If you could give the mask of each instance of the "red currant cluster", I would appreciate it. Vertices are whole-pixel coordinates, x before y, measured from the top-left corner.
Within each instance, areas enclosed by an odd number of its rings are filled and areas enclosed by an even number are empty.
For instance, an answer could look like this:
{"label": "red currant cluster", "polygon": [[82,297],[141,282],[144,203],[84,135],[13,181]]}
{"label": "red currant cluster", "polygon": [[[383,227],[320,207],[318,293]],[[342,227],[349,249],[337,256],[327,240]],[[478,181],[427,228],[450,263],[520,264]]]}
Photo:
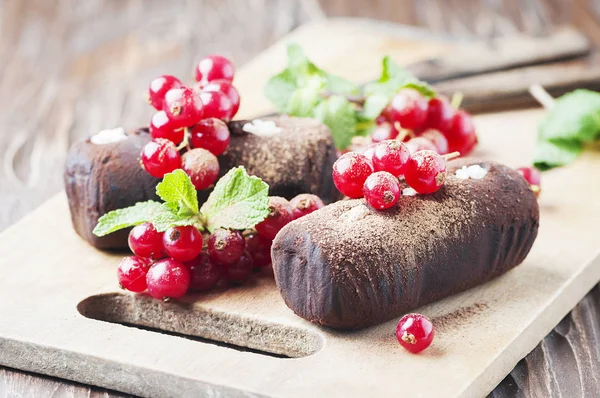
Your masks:
{"label": "red currant cluster", "polygon": [[[149,85],[149,102],[157,111],[151,119],[150,132],[153,140],[144,147],[141,154],[142,167],[155,178],[161,178],[168,173],[181,168],[189,175],[197,190],[206,189],[215,182],[219,173],[219,165],[216,157],[224,152],[229,144],[230,134],[226,122],[232,119],[237,112],[240,104],[240,96],[232,83],[234,75],[234,67],[229,60],[221,56],[214,55],[203,59],[198,63],[195,72],[196,83],[191,87],[184,86],[175,76],[165,75],[154,79]],[[181,156],[180,151],[184,148],[188,150]]]}
{"label": "red currant cluster", "polygon": [[[399,139],[405,141],[411,153],[423,150],[431,150],[443,154],[457,151],[464,156],[471,151],[477,142],[477,138],[473,121],[471,115],[463,110],[455,110],[449,102],[443,97],[435,97],[428,100],[416,90],[410,89],[403,89],[398,92],[377,119],[378,126],[372,133],[371,140],[375,143],[391,139]],[[401,129],[404,133],[399,138]]]}
{"label": "red currant cluster", "polygon": [[402,193],[399,177],[404,176],[405,182],[419,194],[428,194],[439,190],[444,183],[446,175],[446,160],[451,157],[457,156],[458,152],[442,156],[432,150],[421,150],[411,155],[407,145],[397,140],[391,139],[370,145],[363,153],[351,152],[344,154],[333,164],[333,180],[339,191],[350,198],[359,198],[364,196],[367,201],[373,208],[381,210],[394,206],[398,201]]}
{"label": "red currant cluster", "polygon": [[118,267],[118,279],[122,288],[137,293],[147,291],[152,297],[163,300],[180,298],[189,292],[200,292],[214,289],[221,280],[234,284],[242,283],[250,277],[253,271],[259,271],[271,264],[271,249],[272,241],[279,230],[288,223],[325,206],[319,197],[309,194],[300,194],[290,201],[280,197],[269,197],[270,214],[265,220],[255,226],[255,230],[239,231],[224,229],[217,229],[211,234],[202,234],[195,226],[174,226],[163,232],[158,232],[151,223],[147,222],[136,226],[130,232],[128,242],[130,248],[135,255],[123,258]]}

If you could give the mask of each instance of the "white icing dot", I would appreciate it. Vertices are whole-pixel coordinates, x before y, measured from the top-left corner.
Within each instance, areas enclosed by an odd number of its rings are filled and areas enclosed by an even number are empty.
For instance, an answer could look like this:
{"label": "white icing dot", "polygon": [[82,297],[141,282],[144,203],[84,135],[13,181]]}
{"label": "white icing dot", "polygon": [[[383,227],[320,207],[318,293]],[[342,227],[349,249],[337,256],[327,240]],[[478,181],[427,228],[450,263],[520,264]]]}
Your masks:
{"label": "white icing dot", "polygon": [[468,179],[474,179],[478,180],[484,178],[487,173],[487,170],[483,168],[479,165],[472,165],[470,166],[463,166],[455,171],[456,178],[465,180]]}
{"label": "white icing dot", "polygon": [[102,130],[93,136],[92,136],[90,140],[92,144],[99,145],[107,144],[120,141],[127,139],[127,135],[125,133],[124,129],[120,127],[116,128]]}
{"label": "white icing dot", "polygon": [[264,121],[260,119],[255,119],[243,125],[242,129],[246,132],[256,135],[261,136],[270,136],[282,133],[282,128],[277,126],[274,121],[270,120]]}
{"label": "white icing dot", "polygon": [[408,188],[403,189],[402,194],[404,196],[415,196],[417,195],[417,191],[410,187],[406,187]]}

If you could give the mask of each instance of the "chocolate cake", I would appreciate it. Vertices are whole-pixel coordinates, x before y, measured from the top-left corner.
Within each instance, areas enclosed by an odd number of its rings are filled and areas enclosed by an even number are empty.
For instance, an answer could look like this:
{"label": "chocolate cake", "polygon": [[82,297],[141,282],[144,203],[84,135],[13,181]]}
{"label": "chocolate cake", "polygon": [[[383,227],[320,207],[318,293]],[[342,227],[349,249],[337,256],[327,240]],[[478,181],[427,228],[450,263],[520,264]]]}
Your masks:
{"label": "chocolate cake", "polygon": [[[539,224],[539,210],[535,196],[528,184],[516,171],[498,163],[468,159],[449,162],[447,182],[438,192],[428,195],[403,196],[394,208],[384,211],[375,211],[362,199],[340,201],[290,223],[279,232],[272,246],[273,267],[277,284],[286,303],[296,314],[312,322],[333,328],[354,329],[370,326],[392,319],[423,305],[465,290],[495,278],[521,263],[528,253],[537,235]],[[463,165],[479,165],[488,172],[480,179],[460,179],[454,172]]]}
{"label": "chocolate cake", "polygon": [[102,141],[95,143],[89,138],[73,145],[68,154],[64,175],[64,180],[73,226],[76,232],[94,246],[103,249],[127,248],[128,228],[103,237],[97,237],[91,232],[97,223],[98,218],[109,211],[133,205],[137,202],[151,199],[159,200],[155,192],[155,187],[160,180],[153,177],[140,167],[140,155],[142,148],[151,138],[147,129],[140,129],[126,135],[116,137],[117,141],[110,142]]}
{"label": "chocolate cake", "polygon": [[[229,122],[231,137],[229,147],[219,158],[220,177],[233,167],[244,166],[249,174],[258,176],[270,186],[269,194],[290,199],[300,193],[318,194],[327,204],[341,197],[332,182],[332,166],[336,159],[336,151],[330,131],[326,126],[316,120],[283,116],[262,119],[275,122],[276,129],[265,134],[258,131],[254,134],[244,130],[244,125],[253,123],[249,120]],[[152,177],[141,168],[139,156],[142,148],[151,138],[147,129],[143,128],[116,142],[96,144],[87,139],[74,145],[67,156],[64,178],[73,224],[76,231],[93,246],[104,249],[126,248],[128,231],[124,230],[99,238],[91,233],[99,217],[110,210],[130,206],[139,201],[158,199],[155,194],[155,186],[160,180]],[[211,190],[199,191],[199,202],[204,203]]]}

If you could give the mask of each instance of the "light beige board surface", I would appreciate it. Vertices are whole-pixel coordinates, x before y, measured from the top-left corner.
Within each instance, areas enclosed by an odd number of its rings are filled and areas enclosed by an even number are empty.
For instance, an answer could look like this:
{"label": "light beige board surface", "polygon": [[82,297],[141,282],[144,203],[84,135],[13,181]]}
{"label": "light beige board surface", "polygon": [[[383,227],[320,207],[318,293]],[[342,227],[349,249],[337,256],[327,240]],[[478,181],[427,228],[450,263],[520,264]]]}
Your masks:
{"label": "light beige board surface", "polygon": [[[146,396],[177,397],[254,395],[297,396],[481,396],[490,391],[600,279],[599,241],[600,213],[596,198],[600,196],[600,187],[593,182],[600,167],[600,154],[589,150],[575,165],[545,173],[540,201],[541,225],[538,239],[525,263],[495,281],[418,310],[432,318],[437,329],[434,344],[421,355],[409,355],[395,341],[393,321],[363,331],[339,333],[316,327],[295,316],[282,302],[272,279],[262,276],[246,286],[190,298],[184,303],[169,303],[121,293],[116,285],[115,268],[122,254],[104,254],[90,247],[72,231],[65,197],[61,194],[0,235],[0,364]],[[408,62],[447,49],[446,44],[420,45],[391,28],[346,20],[303,27],[293,36],[321,66],[359,81],[370,79],[381,55],[390,53],[397,59]],[[501,161],[514,167],[530,163],[540,110],[533,110],[479,116],[476,120],[481,140],[475,155]],[[238,72],[244,104],[242,113],[246,116],[271,110],[261,95],[264,79],[281,67],[285,55],[279,43]],[[228,348],[191,339],[93,319],[97,318],[170,330],[294,357],[282,358]]]}

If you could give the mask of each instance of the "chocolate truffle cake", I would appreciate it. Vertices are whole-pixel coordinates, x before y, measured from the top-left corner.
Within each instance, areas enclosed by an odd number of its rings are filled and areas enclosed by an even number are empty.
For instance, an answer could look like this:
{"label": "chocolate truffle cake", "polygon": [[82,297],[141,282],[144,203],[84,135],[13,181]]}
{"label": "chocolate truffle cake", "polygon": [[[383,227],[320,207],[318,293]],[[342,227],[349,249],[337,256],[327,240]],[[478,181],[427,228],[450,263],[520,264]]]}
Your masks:
{"label": "chocolate truffle cake", "polygon": [[[300,193],[318,194],[327,204],[341,197],[334,186],[332,178],[332,166],[336,159],[336,151],[330,131],[324,124],[312,119],[277,116],[258,120],[234,121],[229,123],[231,136],[228,148],[219,158],[220,177],[233,167],[244,166],[249,174],[258,176],[270,186],[269,194],[290,199]],[[127,248],[127,230],[99,238],[91,233],[99,217],[112,210],[133,205],[137,202],[155,198],[155,186],[160,180],[152,177],[140,167],[140,153],[144,145],[152,139],[145,128],[127,135],[121,129],[109,130],[100,133],[93,138],[75,144],[68,154],[64,177],[73,224],[76,231],[93,246],[104,249]],[[204,203],[211,190],[199,191],[199,202]]]}
{"label": "chocolate truffle cake", "polygon": [[[539,209],[534,193],[519,173],[498,163],[465,159],[449,162],[447,182],[439,191],[429,195],[403,196],[395,207],[385,211],[375,211],[362,199],[340,201],[290,223],[279,232],[272,247],[273,268],[277,284],[286,303],[296,314],[312,322],[333,328],[354,329],[370,326],[399,316],[425,304],[468,289],[501,275],[522,262],[528,253],[537,235],[539,223]],[[480,165],[484,172],[471,179],[465,173],[464,165]]]}

